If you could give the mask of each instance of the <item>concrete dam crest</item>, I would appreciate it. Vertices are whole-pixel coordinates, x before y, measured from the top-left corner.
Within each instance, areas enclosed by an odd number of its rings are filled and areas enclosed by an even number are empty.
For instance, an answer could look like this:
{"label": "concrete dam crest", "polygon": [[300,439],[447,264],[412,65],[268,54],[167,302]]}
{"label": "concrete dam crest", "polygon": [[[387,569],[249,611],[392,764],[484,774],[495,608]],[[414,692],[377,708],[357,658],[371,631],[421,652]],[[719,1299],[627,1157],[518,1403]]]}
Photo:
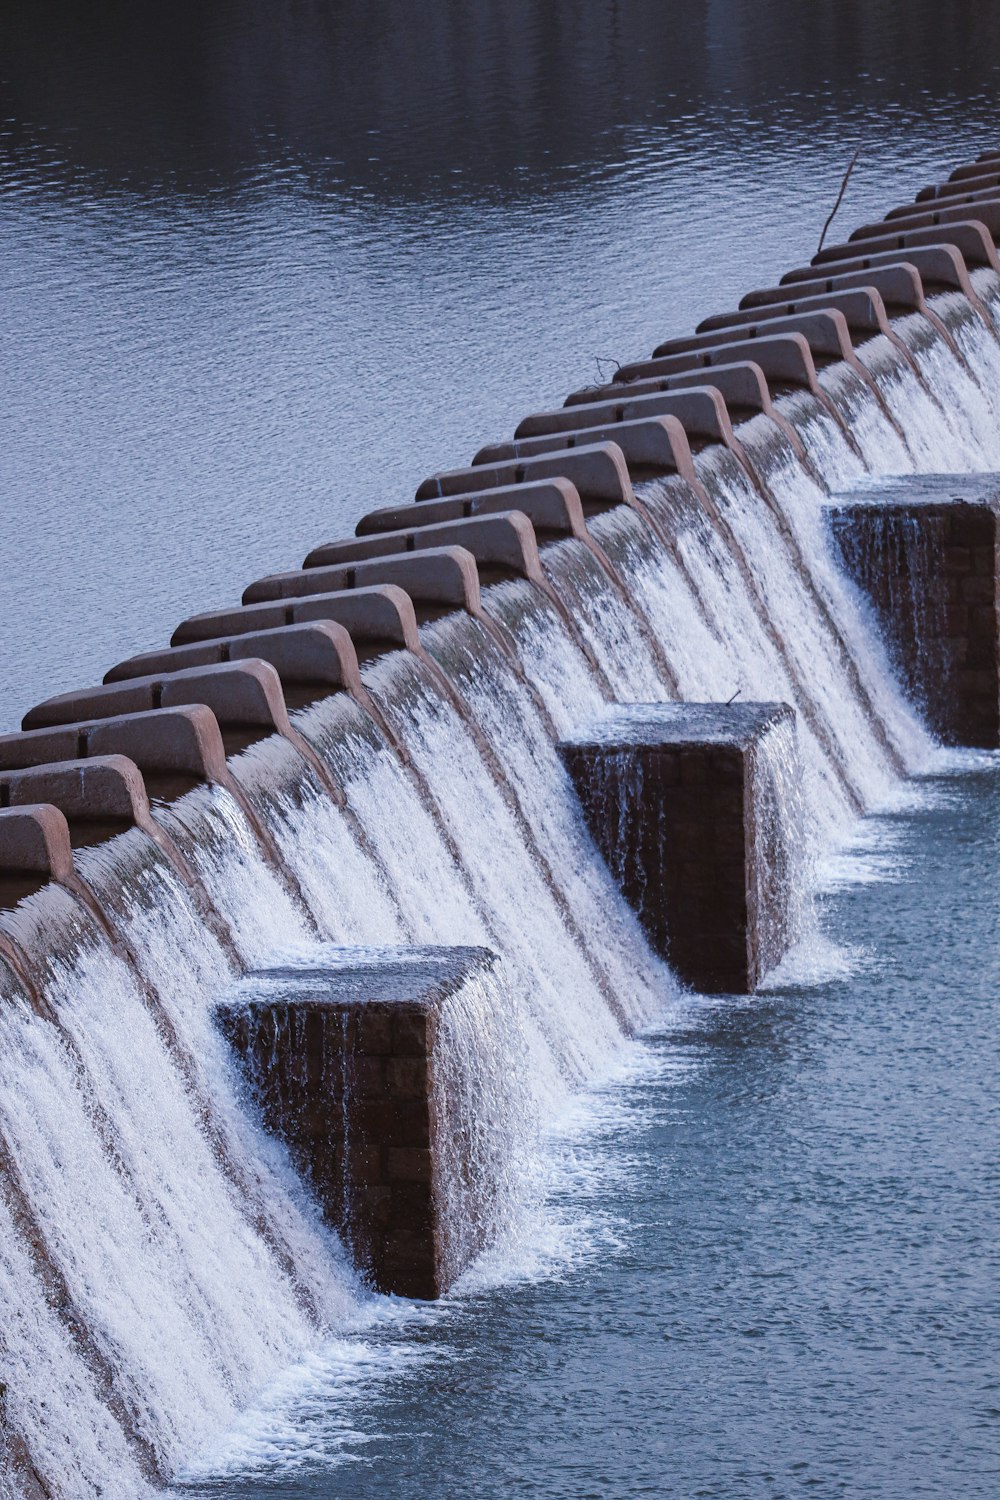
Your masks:
{"label": "concrete dam crest", "polygon": [[997,514],[1000,501],[1000,174],[990,153],[725,312],[518,425],[515,433],[359,520],[355,536],[318,540],[300,566],[249,582],[240,602],[185,618],[165,645],[110,666],[103,681],[39,702],[0,743],[0,1459],[2,1500],[135,1498],[161,1489],[298,1357],[350,1321],[360,1286],[418,1299],[442,1296],[483,1250],[516,1233],[536,1136],[574,1093],[606,1074],[623,1047],[677,992],[750,993],[811,934],[814,862],[943,744],[1000,746]]}

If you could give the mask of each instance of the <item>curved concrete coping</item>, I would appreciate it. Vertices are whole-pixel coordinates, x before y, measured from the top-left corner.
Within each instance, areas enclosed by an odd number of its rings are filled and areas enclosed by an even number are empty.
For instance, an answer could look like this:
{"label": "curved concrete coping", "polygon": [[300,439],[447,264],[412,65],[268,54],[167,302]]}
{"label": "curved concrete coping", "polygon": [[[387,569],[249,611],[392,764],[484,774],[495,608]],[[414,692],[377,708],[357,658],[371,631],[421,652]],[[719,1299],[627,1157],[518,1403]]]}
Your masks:
{"label": "curved concrete coping", "polygon": [[362,537],[354,537],[322,545],[306,556],[304,567],[308,569],[382,556],[392,556],[453,545],[461,546],[473,554],[480,572],[480,582],[484,568],[498,569],[538,582],[543,580],[534,528],[528,517],[518,510],[508,510],[495,515],[462,519]]}
{"label": "curved concrete coping", "polygon": [[[687,371],[627,382],[630,395],[637,396],[694,387],[701,388],[707,387],[718,390],[726,404],[731,416],[736,411],[772,413],[772,403],[765,373],[759,364],[747,362],[712,367],[710,377],[701,370]],[[569,395],[564,404],[568,407],[591,404],[600,399],[618,396],[622,385],[612,382],[596,387],[587,387]]]}
{"label": "curved concrete coping", "polygon": [[297,599],[309,593],[328,593],[336,589],[352,589],[368,583],[393,583],[406,590],[415,603],[478,612],[480,605],[479,580],[475,557],[461,546],[449,546],[355,563],[293,571],[266,577],[250,585],[244,592],[243,601],[248,604],[280,599]]}
{"label": "curved concrete coping", "polygon": [[960,181],[966,178],[981,175],[984,171],[989,170],[992,164],[999,159],[996,154],[988,153],[972,162],[965,163],[954,169],[949,175],[949,181]]}
{"label": "curved concrete coping", "polygon": [[0,808],[0,872],[16,872],[64,882],[71,879],[75,872],[69,827],[64,813],[52,803],[27,803],[21,806]]}
{"label": "curved concrete coping", "polygon": [[419,646],[419,636],[412,600],[404,590],[393,585],[378,585],[347,591],[337,591],[260,605],[208,612],[190,617],[178,626],[170,640],[174,647],[318,620],[331,620],[346,629],[355,645],[416,650]]}
{"label": "curved concrete coping", "polygon": [[431,476],[419,486],[415,497],[418,502],[441,499],[552,478],[566,479],[574,485],[583,503],[629,504],[633,498],[631,482],[625,458],[616,438],[613,442],[592,442],[556,456],[546,453],[534,457],[472,466]]}
{"label": "curved concrete coping", "polygon": [[678,473],[693,483],[698,483],[687,434],[676,416],[665,416],[617,422],[608,425],[588,428],[578,432],[558,433],[486,447],[475,456],[474,464],[494,464],[573,447],[579,442],[589,443],[613,441],[620,447],[630,472]]}
{"label": "curved concrete coping", "polygon": [[[911,247],[953,245],[959,249],[967,264],[985,266],[1000,273],[1000,266],[992,236],[984,224],[971,218],[965,221],[883,233],[870,239],[849,242],[827,247],[812,258],[812,267],[855,259],[860,255],[873,255],[883,252],[894,252],[895,259],[905,259]],[[883,223],[880,227],[884,232],[889,227]]]}
{"label": "curved concrete coping", "polygon": [[149,827],[151,823],[149,803],[142,775],[135,763],[120,754],[84,760],[73,760],[0,773],[0,807],[22,807],[40,803],[49,803],[61,812],[74,833],[73,825],[79,823],[100,825],[102,837],[128,826]]}
{"label": "curved concrete coping", "polygon": [[735,441],[727,406],[720,392],[707,383],[684,390],[644,394],[614,389],[610,398],[596,399],[592,403],[567,406],[525,417],[516,428],[515,439],[521,439],[661,416],[674,416],[690,436],[700,437],[732,445]]}
{"label": "curved concrete coping", "polygon": [[951,205],[924,207],[917,205],[907,205],[880,221],[860,226],[849,237],[849,243],[878,237],[894,229],[916,229],[958,222],[973,221],[981,223],[987,228],[995,243],[1000,233],[1000,198],[995,195],[977,201],[973,206],[962,203]]}
{"label": "curved concrete coping", "polygon": [[774,304],[757,305],[751,308],[710,316],[697,325],[698,333],[756,324],[763,321],[776,320],[801,313],[832,309],[843,315],[851,332],[871,336],[879,333],[891,334],[891,324],[881,294],[872,286],[810,296],[799,296]]}
{"label": "curved concrete coping", "polygon": [[15,770],[57,761],[90,759],[111,755],[125,755],[145,774],[183,775],[196,780],[214,781],[224,779],[226,767],[225,752],[218,722],[211,709],[199,703],[184,707],[154,710],[105,718],[93,718],[0,736],[0,770]]}
{"label": "curved concrete coping", "polygon": [[[958,245],[950,243],[908,247],[902,259],[899,251],[894,250],[867,255],[857,255],[830,265],[831,276],[858,275],[867,276],[883,267],[894,269],[906,265],[912,265],[919,274],[925,290],[929,287],[944,287],[960,289],[968,295],[975,296],[964,256]],[[780,286],[785,287],[813,281],[823,274],[823,268],[811,264],[788,272],[782,278]]]}
{"label": "curved concrete coping", "polygon": [[799,333],[806,339],[814,358],[819,356],[828,361],[841,359],[850,362],[855,357],[847,321],[840,312],[824,310],[750,324],[745,327],[722,329],[664,342],[655,348],[653,358],[659,358],[687,352],[694,352],[723,343],[774,335],[781,332]]}
{"label": "curved concrete coping", "polygon": [[919,271],[913,263],[898,262],[889,267],[817,277],[814,267],[812,277],[798,282],[752,291],[744,295],[739,305],[741,311],[774,306],[786,308],[796,305],[788,301],[792,285],[796,298],[817,298],[857,288],[877,290],[886,309],[893,307],[910,310],[922,310],[925,305],[924,289]]}
{"label": "curved concrete coping", "polygon": [[254,660],[193,668],[169,675],[152,675],[61,694],[33,708],[23,719],[24,730],[66,724],[76,720],[112,718],[148,710],[202,704],[210,708],[221,728],[248,728],[284,732],[289,726],[280,680],[274,668],[264,660]]}
{"label": "curved concrete coping", "polygon": [[[929,185],[921,189],[914,200],[917,205],[937,201],[952,202],[974,202],[981,198],[996,196],[1000,189],[1000,171],[995,169],[980,175],[956,181]],[[903,210],[892,210],[887,217],[893,217]]]}
{"label": "curved concrete coping", "polygon": [[264,631],[253,631],[138,655],[113,667],[103,678],[106,684],[154,674],[168,674],[194,667],[251,659],[267,660],[275,669],[287,694],[289,686],[316,684],[327,691],[360,689],[360,675],[356,650],[348,630],[333,621],[321,620],[311,623],[284,625]]}
{"label": "curved concrete coping", "polygon": [[[815,392],[819,389],[816,366],[811,349],[804,335],[798,333],[755,339],[752,351],[754,363],[758,364],[769,381],[795,386],[803,386]],[[612,379],[615,385],[682,373],[711,369],[729,364],[750,352],[745,341],[741,340],[702,346],[681,353],[654,358],[621,366]]]}
{"label": "curved concrete coping", "polygon": [[581,498],[574,484],[562,478],[538,483],[508,486],[438,501],[426,501],[374,511],[362,518],[356,527],[357,536],[369,536],[395,531],[404,531],[477,516],[502,513],[515,508],[529,517],[539,539],[572,535],[586,540],[587,535]]}

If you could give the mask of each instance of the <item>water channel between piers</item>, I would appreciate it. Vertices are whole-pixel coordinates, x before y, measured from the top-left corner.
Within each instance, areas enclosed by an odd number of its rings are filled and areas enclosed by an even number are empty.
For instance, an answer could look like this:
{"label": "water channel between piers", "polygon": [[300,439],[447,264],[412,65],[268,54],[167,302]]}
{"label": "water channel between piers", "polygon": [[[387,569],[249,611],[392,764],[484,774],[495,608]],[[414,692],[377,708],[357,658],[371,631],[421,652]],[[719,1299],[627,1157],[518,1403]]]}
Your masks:
{"label": "water channel between piers", "polygon": [[623,1076],[588,1098],[549,1145],[549,1190],[536,1243],[491,1282],[487,1271],[431,1310],[393,1315],[358,1343],[339,1342],[287,1377],[271,1406],[250,1415],[193,1493],[238,1498],[387,1495],[399,1500],[544,1494],[548,1500],[651,1495],[750,1497],[878,1495],[881,1500],[960,1494],[967,1500],[994,1495],[998,1386],[991,1356],[998,1334],[997,1104],[991,1085],[1000,1064],[994,1013],[1000,966],[995,938],[1000,860],[1000,759],[984,753],[951,757],[944,772],[906,785],[893,812],[864,822],[856,845],[826,871],[822,921],[831,952],[813,955],[828,976],[742,1000],[692,1001],[631,1052]]}

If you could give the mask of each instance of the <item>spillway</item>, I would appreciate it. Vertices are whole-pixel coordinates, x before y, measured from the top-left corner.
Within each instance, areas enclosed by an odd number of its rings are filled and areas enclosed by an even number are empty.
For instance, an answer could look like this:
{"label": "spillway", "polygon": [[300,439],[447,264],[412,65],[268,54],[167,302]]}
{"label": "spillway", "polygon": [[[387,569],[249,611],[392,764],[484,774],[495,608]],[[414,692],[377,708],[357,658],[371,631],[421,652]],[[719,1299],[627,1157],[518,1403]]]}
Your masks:
{"label": "spillway", "polygon": [[[289,1365],[330,1336],[362,1326],[372,1294],[284,1143],[266,1130],[215,1017],[252,973],[285,965],[307,973],[346,952],[462,945],[500,955],[497,974],[461,986],[446,1012],[448,1095],[489,1129],[455,1147],[452,1180],[471,1185],[491,1149],[504,1177],[488,1236],[519,1234],[519,1202],[537,1137],[577,1091],[609,1075],[628,1038],[655,1020],[679,990],[593,840],[556,744],[613,703],[786,703],[794,710],[802,778],[796,794],[776,771],[773,798],[794,805],[796,883],[904,778],[925,766],[936,743],[902,686],[868,604],[831,547],[823,509],[831,494],[867,476],[1000,470],[1000,271],[995,263],[961,268],[968,292],[927,279],[924,312],[892,307],[889,333],[844,327],[843,355],[831,356],[806,317],[789,340],[813,373],[796,381],[754,362],[755,337],[688,361],[731,420],[731,438],[684,427],[682,417],[603,416],[566,446],[513,445],[514,455],[433,478],[399,524],[408,540],[256,585],[247,604],[184,624],[173,650],[219,640],[215,676],[171,672],[170,661],[116,679],[135,696],[73,695],[0,744],[0,825],[20,808],[57,807],[75,843],[70,869],[41,864],[0,914],[0,1497],[132,1500],[166,1486]],[[211,711],[223,755],[166,765],[166,729],[94,752],[99,725],[189,710]],[[323,619],[336,623],[341,679],[289,665],[270,637]],[[84,772],[100,753],[129,806],[80,803]],[[759,411],[727,400],[722,366],[749,368],[763,393]],[[421,541],[420,505],[437,509],[461,499],[449,539]],[[636,391],[688,357],[680,348],[631,371]],[[669,437],[675,462],[650,463],[640,425]],[[43,729],[72,724],[71,753],[38,750]],[[555,480],[563,488],[532,516],[528,488]],[[257,662],[253,714],[235,694],[251,690],[240,660]],[[614,403],[630,393],[623,379],[587,398]]]}

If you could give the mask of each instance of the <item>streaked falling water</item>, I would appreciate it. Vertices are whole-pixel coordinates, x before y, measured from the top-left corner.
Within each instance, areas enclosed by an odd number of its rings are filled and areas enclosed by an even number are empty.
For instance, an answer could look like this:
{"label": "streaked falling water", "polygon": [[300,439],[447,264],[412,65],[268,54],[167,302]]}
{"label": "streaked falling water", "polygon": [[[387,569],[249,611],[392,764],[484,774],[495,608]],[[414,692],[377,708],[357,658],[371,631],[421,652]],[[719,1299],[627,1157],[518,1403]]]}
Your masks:
{"label": "streaked falling water", "polygon": [[[545,551],[554,595],[520,580],[485,588],[482,620],[457,613],[423,628],[424,655],[393,652],[363,669],[375,713],[338,694],[294,716],[316,763],[279,739],[262,742],[231,762],[239,793],[202,788],[157,814],[195,873],[186,885],[163,852],[136,831],[79,858],[107,924],[66,894],[57,921],[37,899],[17,915],[38,951],[57,953],[31,996],[7,976],[0,1026],[0,1145],[11,1191],[0,1197],[0,1303],[10,1314],[1,1336],[8,1375],[2,1416],[57,1494],[131,1496],[177,1472],[307,1348],[363,1325],[373,1305],[280,1149],[259,1129],[212,1022],[213,1006],[243,972],[285,952],[306,966],[323,946],[470,943],[499,953],[506,990],[468,993],[447,1020],[455,1087],[510,1136],[509,1159],[529,1178],[537,1134],[580,1088],[609,1074],[631,1033],[653,1019],[677,992],[669,971],[651,955],[584,828],[554,742],[613,699],[779,699],[797,707],[804,776],[801,807],[792,792],[790,745],[776,745],[771,767],[772,815],[798,820],[800,871],[923,761],[931,744],[899,692],[861,603],[832,560],[822,525],[823,484],[833,487],[861,463],[828,407],[799,396],[783,400],[808,449],[809,473],[775,429],[756,421],[742,432],[752,475],[721,445],[697,456],[699,490],[673,477],[640,485],[637,506],[594,518],[591,531],[604,559],[571,541]],[[959,361],[940,334],[921,327],[911,346],[923,378],[883,339],[861,353],[878,382],[878,400],[855,372],[824,375],[829,401],[848,419],[868,468],[997,462],[991,389],[998,364],[994,336],[945,297],[935,305],[963,353]],[[513,1070],[497,1026],[503,1006],[516,1036],[525,1108],[504,1114],[500,1095]]]}

